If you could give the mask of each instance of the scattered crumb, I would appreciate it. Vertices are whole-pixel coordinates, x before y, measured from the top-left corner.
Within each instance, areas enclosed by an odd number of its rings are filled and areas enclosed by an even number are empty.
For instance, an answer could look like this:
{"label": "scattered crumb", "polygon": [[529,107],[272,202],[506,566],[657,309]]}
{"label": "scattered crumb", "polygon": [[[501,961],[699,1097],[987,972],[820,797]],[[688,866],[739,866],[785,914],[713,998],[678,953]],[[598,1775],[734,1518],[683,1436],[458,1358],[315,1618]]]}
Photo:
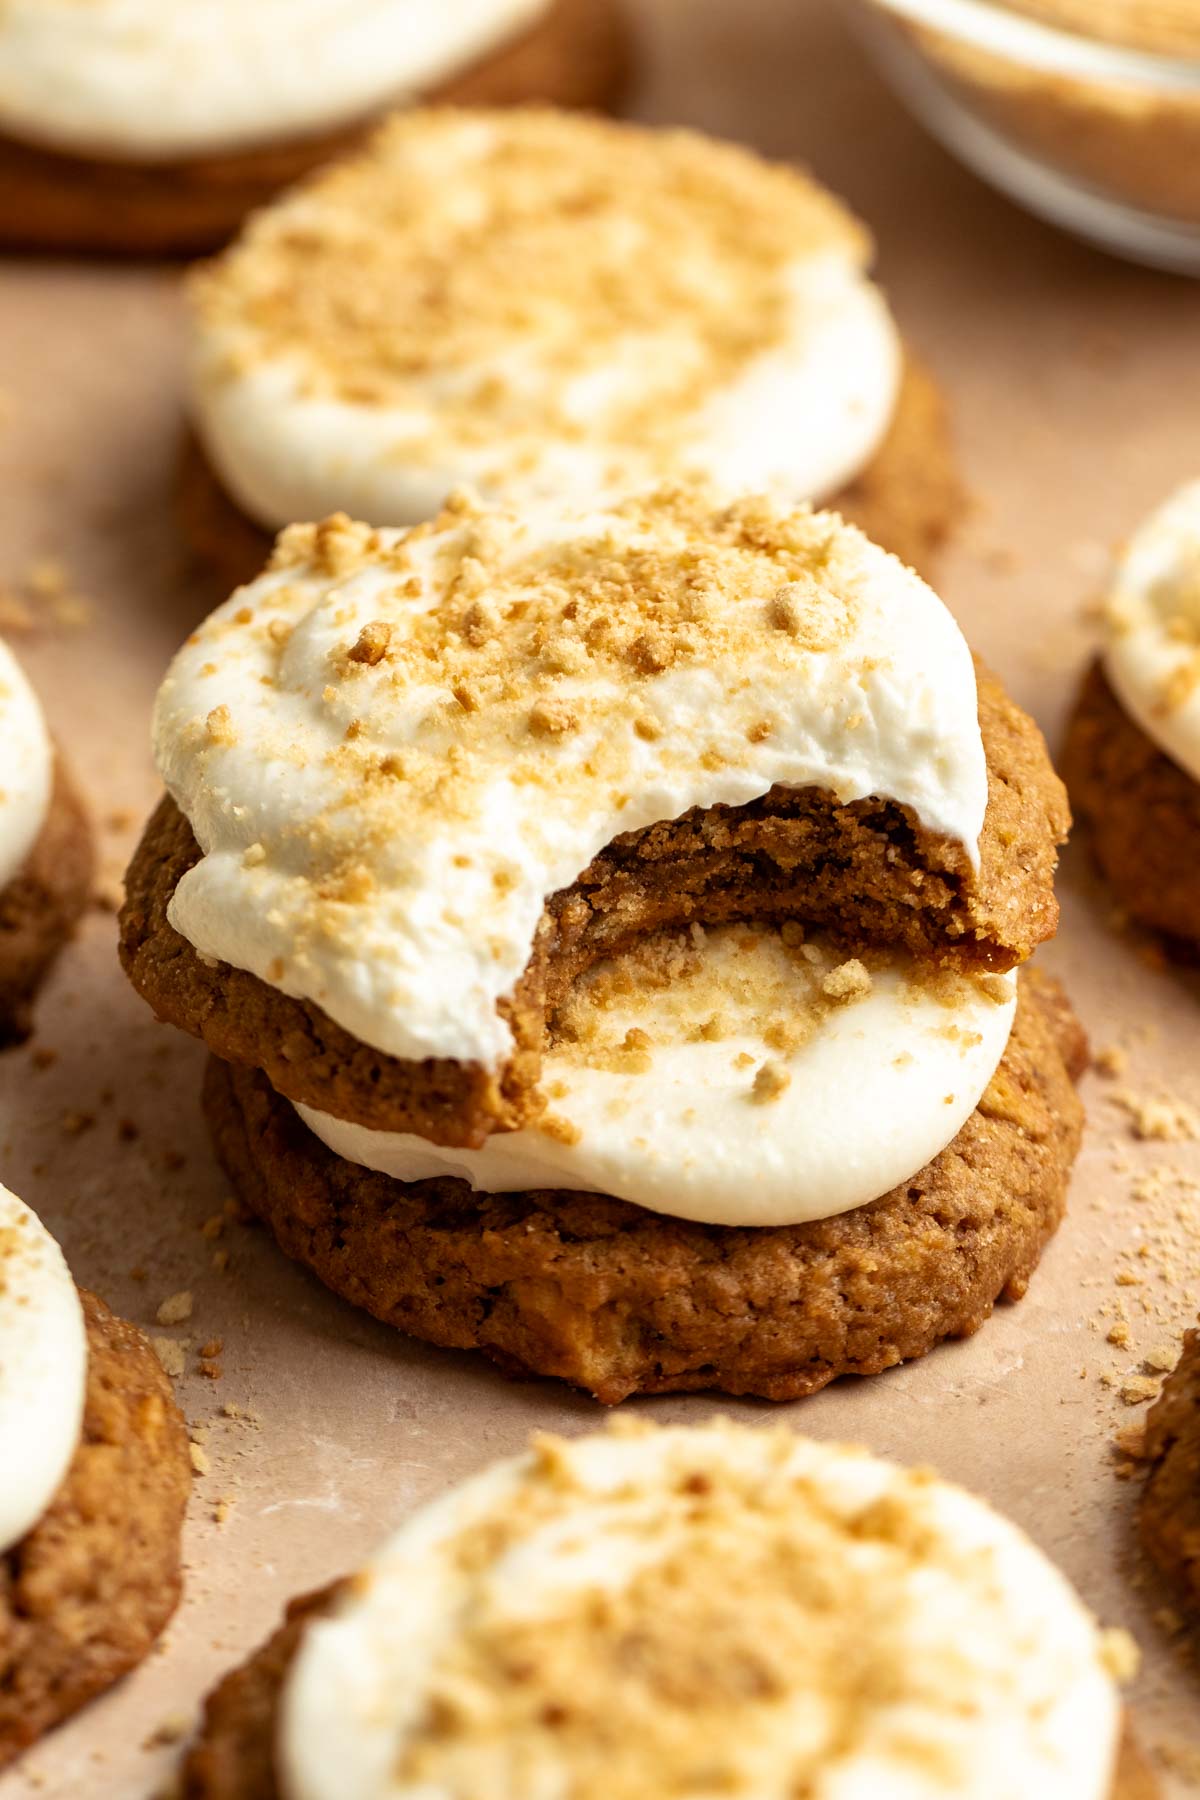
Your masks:
{"label": "scattered crumb", "polygon": [[183,1290],[170,1296],[161,1302],[156,1313],[156,1320],[160,1325],[173,1326],[183,1323],[193,1315],[193,1295],[191,1291]]}
{"label": "scattered crumb", "polygon": [[192,1466],[195,1473],[202,1476],[209,1474],[211,1470],[211,1464],[206,1451],[201,1445],[193,1441],[189,1445],[189,1449]]}
{"label": "scattered crumb", "polygon": [[174,1745],[184,1740],[189,1734],[191,1727],[191,1720],[185,1713],[175,1713],[167,1716],[152,1730],[143,1743],[143,1749]]}
{"label": "scattered crumb", "polygon": [[186,1365],[184,1346],[175,1340],[161,1337],[152,1337],[150,1341],[154,1352],[165,1372],[170,1378],[177,1379],[184,1374]]}
{"label": "scattered crumb", "polygon": [[1124,1455],[1137,1461],[1146,1459],[1146,1438],[1144,1421],[1120,1427],[1115,1435],[1115,1444]]}
{"label": "scattered crumb", "polygon": [[1128,1054],[1120,1045],[1113,1043],[1098,1048],[1093,1057],[1093,1067],[1098,1074],[1108,1078],[1116,1078],[1126,1073],[1129,1061]]}
{"label": "scattered crumb", "polygon": [[1138,1646],[1129,1632],[1120,1628],[1111,1628],[1101,1632],[1101,1658],[1108,1672],[1115,1681],[1122,1684],[1129,1682],[1137,1675],[1142,1660]]}
{"label": "scattered crumb", "polygon": [[1126,1089],[1115,1092],[1110,1102],[1124,1111],[1129,1118],[1132,1135],[1137,1139],[1170,1142],[1182,1142],[1200,1139],[1200,1114],[1188,1103],[1174,1095],[1144,1096]]}
{"label": "scattered crumb", "polygon": [[1120,1398],[1126,1405],[1138,1405],[1156,1397],[1159,1391],[1159,1383],[1150,1377],[1135,1376],[1125,1381],[1120,1388]]}

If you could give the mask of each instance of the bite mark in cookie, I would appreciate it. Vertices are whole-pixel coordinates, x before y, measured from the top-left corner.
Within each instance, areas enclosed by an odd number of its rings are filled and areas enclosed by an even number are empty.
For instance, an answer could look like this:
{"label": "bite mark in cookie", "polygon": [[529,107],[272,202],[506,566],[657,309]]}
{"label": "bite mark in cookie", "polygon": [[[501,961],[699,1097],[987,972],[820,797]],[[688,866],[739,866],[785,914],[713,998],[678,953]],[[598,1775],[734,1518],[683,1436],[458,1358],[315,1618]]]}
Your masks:
{"label": "bite mark in cookie", "polygon": [[[1055,928],[1051,876],[1067,813],[1038,735],[986,676],[978,686],[959,632],[929,589],[831,515],[788,513],[756,500],[725,506],[675,491],[596,514],[517,513],[459,502],[433,524],[400,534],[337,521],[284,535],[268,575],[222,607],[181,653],[159,697],[159,763],[206,855],[201,861],[172,809],[161,811],[132,866],[122,935],[127,969],[160,1013],[206,1037],[217,1053],[266,1065],[283,1092],[318,1107],[331,1064],[350,1069],[329,1109],[364,1124],[468,1144],[534,1116],[537,1056],[546,1011],[590,961],[655,928],[752,916],[803,916],[860,943],[892,943],[961,967],[1010,968]],[[375,1054],[347,1054],[347,1036]]]}

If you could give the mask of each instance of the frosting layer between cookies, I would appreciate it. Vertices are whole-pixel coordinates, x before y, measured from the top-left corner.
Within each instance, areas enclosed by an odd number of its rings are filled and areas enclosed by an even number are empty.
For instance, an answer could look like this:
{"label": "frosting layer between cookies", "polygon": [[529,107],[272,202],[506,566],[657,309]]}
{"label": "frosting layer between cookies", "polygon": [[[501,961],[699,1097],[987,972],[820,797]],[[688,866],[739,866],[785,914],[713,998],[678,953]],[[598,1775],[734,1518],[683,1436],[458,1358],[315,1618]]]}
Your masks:
{"label": "frosting layer between cookies", "polygon": [[570,1794],[573,1800],[642,1800],[647,1794],[719,1794],[733,1800],[880,1800],[1006,1800],[1015,1794],[1108,1800],[1120,1713],[1099,1633],[1064,1579],[1017,1529],[961,1489],[846,1447],[724,1424],[660,1430],[628,1424],[573,1441],[542,1437],[528,1455],[493,1467],[412,1517],[352,1582],[333,1616],[308,1626],[284,1691],[277,1759],[286,1800],[444,1800],[456,1795]]}
{"label": "frosting layer between cookies", "polygon": [[0,1184],[0,1555],[17,1543],[46,1511],[75,1453],[79,1439],[85,1395],[87,1350],[83,1316],[77,1292],[59,1247],[29,1207]]}
{"label": "frosting layer between cookies", "polygon": [[434,523],[403,534],[333,520],[285,533],[270,571],[221,607],[180,651],[158,696],[154,726],[157,766],[205,853],[176,885],[169,920],[196,949],[314,1002],[362,1042],[412,1061],[436,1056],[497,1069],[510,1054],[513,1034],[498,1008],[529,963],[546,898],[566,887],[613,838],[701,806],[744,805],[778,785],[821,788],[844,802],[875,795],[897,802],[955,852],[965,879],[975,867],[988,790],[972,659],[952,617],[920,579],[831,515],[781,512],[758,500],[721,507],[695,495],[667,492],[602,513],[511,512],[459,502]]}
{"label": "frosting layer between cookies", "polygon": [[153,161],[229,151],[337,128],[427,89],[524,29],[546,9],[550,0],[249,0],[8,0],[0,10],[0,131],[53,148],[129,161]]}
{"label": "frosting layer between cookies", "polygon": [[846,959],[798,931],[734,926],[657,939],[588,972],[553,1022],[541,1079],[551,1110],[532,1127],[490,1136],[479,1150],[447,1149],[410,1134],[376,1132],[300,1105],[305,1123],[335,1154],[404,1182],[455,1176],[484,1192],[560,1189],[608,1194],[664,1214],[732,1227],[786,1225],[846,1212],[890,1192],[941,1153],[975,1109],[1004,1052],[1016,1007],[1016,976],[932,976],[900,958]]}
{"label": "frosting layer between cookies", "polygon": [[1105,671],[1123,707],[1149,737],[1191,777],[1200,782],[1200,480],[1182,487],[1138,530],[1121,556],[1111,580],[1106,609],[1108,636],[1104,652]]}
{"label": "frosting layer between cookies", "polygon": [[865,466],[888,431],[897,396],[902,356],[885,299],[866,278],[870,241],[842,207],[805,177],[729,144],[564,115],[435,111],[393,120],[368,154],[263,212],[194,289],[192,410],[211,463],[240,507],[269,530],[339,509],[384,525],[427,519],[458,484],[515,498],[554,496],[588,506],[665,480],[700,477],[731,493],[772,491],[789,503],[829,496]]}
{"label": "frosting layer between cookies", "polygon": [[39,703],[25,675],[6,645],[0,640],[0,888],[18,873],[42,828],[49,806],[53,780],[53,751]]}

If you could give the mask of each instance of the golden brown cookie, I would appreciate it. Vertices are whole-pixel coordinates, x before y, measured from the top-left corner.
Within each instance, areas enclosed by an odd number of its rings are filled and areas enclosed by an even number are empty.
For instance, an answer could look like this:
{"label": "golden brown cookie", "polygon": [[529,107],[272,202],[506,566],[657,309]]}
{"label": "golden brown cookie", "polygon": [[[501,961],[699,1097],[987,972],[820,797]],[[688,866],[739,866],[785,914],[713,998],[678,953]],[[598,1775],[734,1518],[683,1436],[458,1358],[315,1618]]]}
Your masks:
{"label": "golden brown cookie", "polygon": [[[307,1627],[334,1607],[345,1584],[336,1582],[323,1590],[291,1601],[280,1628],[243,1664],[226,1676],[207,1698],[200,1733],[185,1761],[184,1800],[281,1800],[274,1760],[277,1715],[283,1685]],[[1157,1800],[1159,1787],[1143,1758],[1127,1721],[1111,1800]]]}
{"label": "golden brown cookie", "polygon": [[0,1771],[45,1733],[142,1661],[175,1609],[181,1590],[181,1529],[192,1475],[186,1433],[166,1376],[144,1335],[81,1289],[88,1348],[86,1404],[80,1445],[54,1501],[35,1527],[13,1549],[0,1556]]}
{"label": "golden brown cookie", "polygon": [[220,1057],[263,1069],[280,1093],[374,1129],[410,1130],[445,1144],[479,1144],[491,1129],[517,1127],[541,1107],[536,1087],[545,1014],[577,975],[599,956],[616,954],[639,935],[684,924],[788,916],[846,931],[848,944],[900,943],[916,954],[975,967],[1010,968],[1055,933],[1058,911],[1052,888],[1058,846],[1070,825],[1065,798],[1036,727],[982,668],[979,672],[980,725],[989,768],[989,803],[981,840],[981,870],[973,894],[942,858],[945,851],[895,805],[874,799],[841,806],[822,790],[776,790],[744,808],[698,810],[615,840],[571,886],[549,900],[534,956],[507,1010],[519,1050],[499,1078],[467,1064],[404,1062],[360,1042],[313,1004],[287,996],[248,972],[202,959],[170,924],[166,909],[179,881],[200,855],[190,827],[169,798],[154,813],[128,871],[121,921],[121,958],[130,980],[161,1018],[198,1036]]}
{"label": "golden brown cookie", "polygon": [[612,1405],[633,1393],[710,1389],[785,1401],[805,1397],[843,1373],[872,1374],[929,1351],[942,1338],[972,1334],[1001,1297],[1019,1299],[1065,1208],[1068,1175],[1081,1138],[1082,1110],[1073,1085],[1087,1058],[1083,1034],[1056,983],[1036,971],[1024,972],[1011,1042],[979,1106],[952,1144],[909,1182],[869,1205],[827,1220],[779,1228],[731,1228],[682,1222],[605,1196],[559,1191],[485,1195],[452,1178],[402,1184],[338,1158],[316,1139],[258,1071],[210,1062],[204,1100],[219,1157],[239,1197],[270,1226],[283,1249],[350,1301],[409,1334],[449,1348],[477,1348],[512,1372],[559,1376]]}
{"label": "golden brown cookie", "polygon": [[41,832],[19,873],[0,892],[0,1048],[22,1042],[29,1034],[35,994],[76,925],[88,901],[94,862],[90,828],[86,813],[59,758],[49,810]]}
{"label": "golden brown cookie", "polygon": [[[375,116],[348,129],[233,154],[160,164],[89,160],[0,137],[0,245],[35,249],[159,255],[191,254],[212,248],[231,236],[247,213],[318,166],[357,148]],[[603,108],[617,103],[628,81],[631,46],[620,0],[554,0],[548,14],[518,39],[420,98],[427,101],[467,105],[507,105],[539,100],[570,107]]]}
{"label": "golden brown cookie", "polygon": [[[963,491],[957,471],[946,408],[940,392],[928,370],[910,357],[890,432],[867,470],[826,504],[927,577],[963,508]],[[222,488],[198,441],[190,435],[183,451],[178,492],[179,513],[185,535],[198,558],[212,569],[222,595],[255,577],[267,563],[274,539],[246,516]]]}
{"label": "golden brown cookie", "polygon": [[1190,1608],[1200,1608],[1200,1329],[1187,1333],[1179,1363],[1168,1378],[1147,1419],[1146,1451],[1152,1465],[1141,1500],[1140,1529],[1147,1550],[1172,1584],[1181,1602]]}
{"label": "golden brown cookie", "polygon": [[1097,863],[1126,912],[1135,920],[1175,940],[1192,955],[1200,946],[1200,785],[1162,751],[1123,710],[1098,660],[1086,675],[1064,746],[1062,765],[1074,807],[1086,826]]}

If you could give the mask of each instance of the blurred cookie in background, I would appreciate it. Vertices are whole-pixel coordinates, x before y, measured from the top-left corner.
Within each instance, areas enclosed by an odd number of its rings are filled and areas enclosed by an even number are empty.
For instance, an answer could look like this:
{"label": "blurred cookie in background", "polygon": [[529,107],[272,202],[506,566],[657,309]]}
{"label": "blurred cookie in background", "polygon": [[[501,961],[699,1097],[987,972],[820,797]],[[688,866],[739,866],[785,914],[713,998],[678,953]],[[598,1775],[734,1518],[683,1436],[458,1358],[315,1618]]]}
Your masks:
{"label": "blurred cookie in background", "polygon": [[415,102],[502,105],[533,101],[601,109],[618,101],[629,77],[631,45],[619,0],[252,0],[85,0],[10,0],[0,11],[0,245],[53,250],[156,254],[193,253],[217,246],[232,234],[249,211],[312,169],[351,150],[384,111]]}
{"label": "blurred cookie in background", "polygon": [[1063,770],[1077,816],[1086,826],[1097,863],[1127,916],[1162,935],[1190,960],[1200,949],[1200,480],[1182,487],[1138,530],[1120,556],[1109,580],[1104,608],[1105,643],[1085,678],[1063,752]]}
{"label": "blurred cookie in background", "polygon": [[658,130],[539,110],[480,113],[440,110],[397,116],[360,156],[279,200],[191,285],[190,412],[196,440],[184,474],[183,509],[190,536],[230,586],[259,572],[278,529],[339,511],[383,527],[427,520],[460,485],[522,506],[549,499],[581,509],[663,484],[700,479],[731,495],[766,493],[786,505],[815,501],[837,508],[904,561],[926,568],[961,505],[941,397],[906,347],[872,271],[870,235],[835,197],[800,171],[688,131]]}
{"label": "blurred cookie in background", "polygon": [[38,700],[16,659],[0,639],[0,1048],[23,1041],[30,1032],[34,996],[86,907],[93,869],[92,837],[86,814],[50,737]]}

